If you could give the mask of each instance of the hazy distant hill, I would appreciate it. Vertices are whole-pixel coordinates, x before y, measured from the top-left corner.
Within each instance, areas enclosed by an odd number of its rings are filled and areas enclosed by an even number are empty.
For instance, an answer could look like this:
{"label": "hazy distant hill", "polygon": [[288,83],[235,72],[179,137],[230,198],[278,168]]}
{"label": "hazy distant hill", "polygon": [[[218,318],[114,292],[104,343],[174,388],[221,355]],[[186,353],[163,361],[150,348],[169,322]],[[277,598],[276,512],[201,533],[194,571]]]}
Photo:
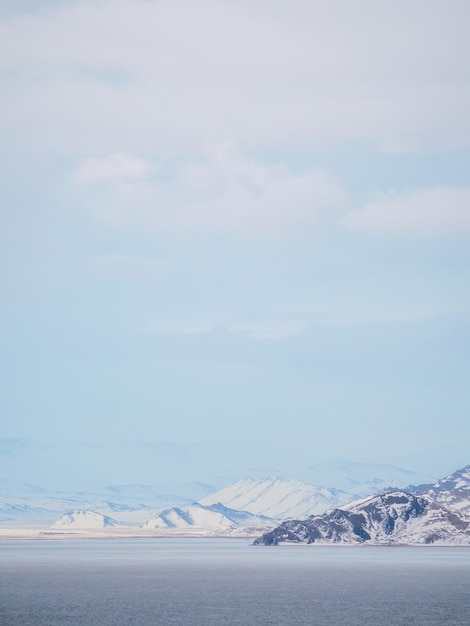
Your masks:
{"label": "hazy distant hill", "polygon": [[373,495],[384,489],[393,488],[402,489],[411,484],[416,484],[434,482],[437,477],[431,476],[388,464],[355,462],[344,460],[337,460],[331,462],[313,465],[309,466],[303,473],[303,479],[310,483],[328,486],[332,486],[336,489],[352,494],[352,499]]}
{"label": "hazy distant hill", "polygon": [[[322,513],[329,509],[341,507],[365,495],[371,495],[389,486],[402,488],[410,484],[410,478],[422,477],[410,471],[386,465],[340,461],[310,468],[312,475],[324,478],[328,485],[334,485],[333,479],[340,484],[349,486],[349,491],[331,486],[321,486],[288,478],[248,478],[240,480],[200,498],[198,502],[203,507],[211,507],[219,504],[231,509],[278,520],[301,519]],[[156,519],[165,511],[172,509],[183,510],[195,501],[189,497],[164,491],[156,485],[135,485],[129,484],[108,486],[100,493],[78,492],[51,492],[39,486],[3,480],[0,484],[0,523],[1,527],[50,525],[61,516],[76,511],[88,511],[103,515],[118,522],[136,527],[151,519]],[[427,482],[422,484],[421,490],[437,490],[440,483]],[[201,485],[201,490],[207,491],[209,485]],[[187,483],[190,488],[195,483]]]}

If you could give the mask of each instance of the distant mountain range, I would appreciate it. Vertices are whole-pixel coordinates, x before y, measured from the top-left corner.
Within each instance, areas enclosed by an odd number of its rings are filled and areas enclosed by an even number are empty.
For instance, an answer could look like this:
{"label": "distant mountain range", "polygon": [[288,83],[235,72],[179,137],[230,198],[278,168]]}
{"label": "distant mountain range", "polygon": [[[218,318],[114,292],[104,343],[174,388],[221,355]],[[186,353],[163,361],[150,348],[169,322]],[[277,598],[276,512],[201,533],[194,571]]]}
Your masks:
{"label": "distant mountain range", "polygon": [[388,464],[368,463],[362,463],[345,460],[337,460],[332,462],[312,465],[302,472],[302,479],[309,483],[320,485],[333,485],[336,489],[353,495],[353,500],[375,494],[384,489],[394,488],[399,489],[404,488],[411,484],[417,485],[423,483],[434,482],[437,476],[431,476]]}
{"label": "distant mountain range", "polygon": [[[243,479],[198,499],[199,504],[206,506],[221,504],[228,508],[273,518],[272,525],[279,521],[291,518],[298,519],[321,513],[330,508],[340,506],[365,495],[369,495],[381,488],[393,485],[406,486],[416,474],[403,469],[385,465],[355,463],[344,461],[309,468],[312,474],[327,480],[328,476],[343,485],[353,486],[355,490],[347,491],[333,487],[326,487],[287,478]],[[172,495],[153,485],[113,485],[106,487],[102,493],[74,492],[51,492],[39,486],[4,480],[0,482],[0,526],[20,526],[49,525],[63,515],[76,511],[89,511],[101,514],[122,523],[137,526],[171,508],[182,508],[193,504],[193,499],[179,495]]]}
{"label": "distant mountain range", "polygon": [[165,535],[179,535],[194,531],[199,534],[208,535],[215,534],[219,535],[250,536],[256,536],[262,530],[273,526],[273,520],[264,516],[259,516],[246,512],[227,508],[220,504],[215,504],[211,506],[204,506],[197,503],[180,508],[176,507],[165,510],[141,523],[132,525],[121,522],[99,512],[78,510],[63,515],[48,528],[54,533],[61,532],[99,531],[105,529],[134,530],[134,534],[155,531],[153,534],[163,531]]}
{"label": "distant mountain range", "polygon": [[[187,533],[256,536],[265,531],[257,543],[271,545],[285,542],[306,543],[355,543],[359,542],[398,543],[422,543],[434,541],[466,543],[470,509],[470,469],[465,468],[439,481],[410,485],[407,480],[420,475],[392,466],[341,462],[311,468],[313,475],[335,476],[342,486],[349,486],[350,491],[329,487],[322,487],[289,478],[243,479],[203,497],[197,502],[186,501],[178,496],[171,503],[171,496],[161,494],[150,485],[108,487],[106,495],[113,494],[118,501],[104,499],[103,495],[82,493],[56,494],[32,485],[17,489],[22,496],[15,496],[15,484],[3,482],[4,497],[0,501],[0,528],[50,528],[51,532],[97,531],[101,529],[160,534],[183,534]],[[170,498],[170,506],[164,506]]]}
{"label": "distant mountain range", "polygon": [[419,544],[470,545],[470,465],[440,480],[436,483],[411,486],[405,490],[393,490],[363,499],[319,515],[313,515],[304,520],[288,520],[256,539],[255,545],[277,545],[282,543],[329,544],[333,543],[356,544],[360,543],[379,544]]}

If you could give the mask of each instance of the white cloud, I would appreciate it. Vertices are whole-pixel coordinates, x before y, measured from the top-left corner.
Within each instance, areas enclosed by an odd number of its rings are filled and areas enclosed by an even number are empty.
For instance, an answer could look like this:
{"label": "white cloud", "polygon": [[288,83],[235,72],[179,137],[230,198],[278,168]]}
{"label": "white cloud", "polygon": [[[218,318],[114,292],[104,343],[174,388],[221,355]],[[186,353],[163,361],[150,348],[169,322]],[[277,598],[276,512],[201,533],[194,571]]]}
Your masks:
{"label": "white cloud", "polygon": [[121,151],[140,154],[155,151],[193,150],[206,140],[224,138],[254,144],[313,141],[318,145],[363,140],[393,151],[443,146],[469,145],[470,71],[470,42],[466,26],[470,20],[470,3],[459,0],[417,0],[380,3],[373,0],[357,0],[270,2],[192,0],[147,2],[140,0],[97,0],[93,3],[78,0],[59,9],[0,21],[0,67],[4,69],[2,80],[3,113],[0,122],[6,131],[15,132],[15,141],[52,148],[95,152]]}
{"label": "white cloud", "polygon": [[244,156],[232,148],[219,146],[210,148],[188,163],[181,164],[166,179],[154,177],[145,181],[128,181],[122,184],[124,169],[109,167],[109,159],[105,159],[96,166],[98,160],[88,159],[86,163],[93,163],[88,174],[88,167],[80,166],[76,177],[83,180],[83,171],[89,176],[85,180],[99,182],[109,172],[108,180],[114,183],[109,188],[107,196],[100,194],[97,201],[91,189],[88,200],[89,211],[99,219],[121,225],[175,232],[242,232],[248,234],[271,233],[310,224],[318,224],[331,217],[331,213],[345,202],[345,197],[339,185],[325,173],[312,170],[302,173],[295,173],[280,165],[267,165]]}
{"label": "white cloud", "polygon": [[364,230],[371,230],[395,233],[412,233],[426,235],[434,235],[454,233],[470,233],[470,188],[448,188],[442,187],[423,190],[410,190],[404,193],[389,195],[368,203],[360,209],[347,216],[342,222],[351,229]]}
{"label": "white cloud", "polygon": [[81,162],[77,170],[75,177],[78,182],[85,183],[94,183],[114,181],[116,182],[121,181],[136,180],[145,178],[151,173],[152,169],[151,165],[147,162],[141,159],[124,154],[115,153],[103,158],[98,158],[90,157]]}

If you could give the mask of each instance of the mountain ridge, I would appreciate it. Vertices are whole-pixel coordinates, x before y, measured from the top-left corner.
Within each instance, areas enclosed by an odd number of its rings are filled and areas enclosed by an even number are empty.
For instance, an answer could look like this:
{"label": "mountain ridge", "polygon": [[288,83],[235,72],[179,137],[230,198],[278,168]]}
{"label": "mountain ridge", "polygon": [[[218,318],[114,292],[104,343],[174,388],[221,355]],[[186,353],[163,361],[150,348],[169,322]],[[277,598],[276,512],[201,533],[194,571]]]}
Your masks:
{"label": "mountain ridge", "polygon": [[391,490],[355,501],[342,507],[320,515],[313,515],[304,520],[288,520],[256,539],[254,545],[278,545],[282,543],[328,544],[333,543],[403,544],[410,545],[431,544],[454,545],[470,545],[470,466],[466,466],[431,485],[427,484],[414,487],[408,491],[400,490]]}
{"label": "mountain ridge", "polygon": [[[174,530],[196,528],[185,516],[190,515],[187,508],[192,506],[202,532],[232,526],[239,528],[246,523],[250,528],[269,529],[286,520],[298,521],[310,517],[324,514],[331,509],[346,509],[351,501],[357,504],[364,491],[369,491],[374,486],[382,486],[386,478],[403,484],[403,477],[418,476],[415,472],[388,465],[340,461],[328,465],[343,473],[343,481],[354,482],[360,493],[354,493],[279,476],[267,478],[248,478],[242,479],[204,496],[197,501],[161,494],[155,485],[126,485],[108,486],[103,494],[79,492],[67,494],[49,492],[36,485],[26,485],[22,497],[9,496],[17,490],[13,482],[4,483],[6,497],[0,503],[0,528],[27,527],[48,527],[62,517],[82,510],[104,516],[130,529],[146,528],[150,530],[150,520],[154,520],[154,530],[172,530],[172,525],[165,522],[164,516],[172,515]],[[454,473],[442,479],[412,487],[409,491],[417,496],[423,496],[461,516],[470,515],[470,498],[465,489],[470,480],[470,465],[464,473]],[[259,520],[249,519],[249,515],[258,516]],[[390,489],[383,489],[380,493],[389,493]],[[212,515],[212,523],[204,518]],[[372,471],[376,472],[379,477],[373,478]],[[446,487],[458,487],[450,491]],[[116,501],[108,496],[117,496]],[[225,515],[229,521],[221,519]]]}

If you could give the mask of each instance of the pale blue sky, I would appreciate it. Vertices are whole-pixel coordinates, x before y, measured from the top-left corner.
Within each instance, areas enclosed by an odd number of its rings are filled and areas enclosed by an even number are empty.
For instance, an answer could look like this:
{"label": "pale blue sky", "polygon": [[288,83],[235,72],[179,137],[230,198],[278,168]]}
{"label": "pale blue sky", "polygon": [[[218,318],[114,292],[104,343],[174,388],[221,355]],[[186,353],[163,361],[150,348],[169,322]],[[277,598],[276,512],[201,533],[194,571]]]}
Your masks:
{"label": "pale blue sky", "polygon": [[[470,4],[461,1],[313,2],[98,0],[11,2],[0,1],[1,369],[2,438],[71,446],[86,443],[120,446],[121,456],[103,454],[104,482],[122,481],[122,442],[167,443],[164,462],[146,454],[128,470],[131,481],[150,482],[164,468],[182,480],[211,474],[292,473],[302,466],[337,458],[392,463],[439,475],[469,463],[470,237]],[[0,475],[36,473],[34,455],[18,455],[8,442]],[[94,459],[88,473],[99,473]]]}

